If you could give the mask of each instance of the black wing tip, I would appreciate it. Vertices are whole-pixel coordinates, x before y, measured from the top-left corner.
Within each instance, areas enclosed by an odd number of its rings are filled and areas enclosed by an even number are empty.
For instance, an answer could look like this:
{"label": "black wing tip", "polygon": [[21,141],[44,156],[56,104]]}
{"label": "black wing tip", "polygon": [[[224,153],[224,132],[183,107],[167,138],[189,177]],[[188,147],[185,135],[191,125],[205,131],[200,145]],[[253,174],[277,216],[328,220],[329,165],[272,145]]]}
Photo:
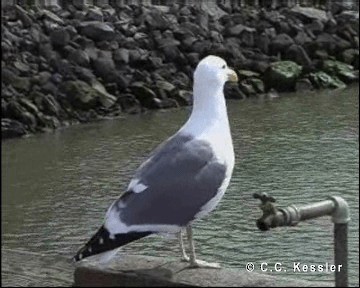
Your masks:
{"label": "black wing tip", "polygon": [[142,238],[152,234],[152,232],[133,232],[117,234],[111,236],[107,229],[103,226],[101,226],[91,239],[80,249],[72,259],[74,263],[88,257],[108,251],[115,249]]}

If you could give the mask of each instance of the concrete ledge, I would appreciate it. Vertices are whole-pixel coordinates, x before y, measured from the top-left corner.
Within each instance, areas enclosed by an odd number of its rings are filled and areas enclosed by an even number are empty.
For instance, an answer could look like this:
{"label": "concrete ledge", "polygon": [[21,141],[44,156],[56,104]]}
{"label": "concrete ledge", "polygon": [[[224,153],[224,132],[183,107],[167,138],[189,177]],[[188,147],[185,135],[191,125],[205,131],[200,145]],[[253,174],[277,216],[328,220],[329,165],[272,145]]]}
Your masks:
{"label": "concrete ledge", "polygon": [[178,287],[187,287],[192,286],[199,287],[203,286],[232,287],[250,286],[251,287],[331,287],[333,283],[325,282],[317,282],[300,280],[251,272],[246,272],[245,267],[244,269],[234,268],[210,269],[187,269],[187,263],[179,262],[179,259],[142,256],[122,255],[113,259],[109,264],[103,265],[97,263],[96,258],[92,260],[83,260],[76,268],[74,275],[74,287],[153,287],[157,286]]}

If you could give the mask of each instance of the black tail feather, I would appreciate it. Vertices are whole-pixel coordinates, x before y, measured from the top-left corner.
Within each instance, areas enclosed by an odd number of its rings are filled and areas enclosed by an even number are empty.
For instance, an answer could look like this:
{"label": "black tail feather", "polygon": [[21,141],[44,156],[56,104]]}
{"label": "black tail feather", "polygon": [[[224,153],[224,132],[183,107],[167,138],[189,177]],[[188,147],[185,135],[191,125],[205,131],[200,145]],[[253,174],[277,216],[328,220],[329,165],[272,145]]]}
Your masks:
{"label": "black tail feather", "polygon": [[152,232],[132,232],[121,234],[115,234],[113,238],[110,237],[110,234],[104,226],[101,226],[100,228],[94,236],[78,251],[74,257],[74,261],[78,261],[90,256],[108,251],[125,245],[129,243],[137,240],[152,234]]}

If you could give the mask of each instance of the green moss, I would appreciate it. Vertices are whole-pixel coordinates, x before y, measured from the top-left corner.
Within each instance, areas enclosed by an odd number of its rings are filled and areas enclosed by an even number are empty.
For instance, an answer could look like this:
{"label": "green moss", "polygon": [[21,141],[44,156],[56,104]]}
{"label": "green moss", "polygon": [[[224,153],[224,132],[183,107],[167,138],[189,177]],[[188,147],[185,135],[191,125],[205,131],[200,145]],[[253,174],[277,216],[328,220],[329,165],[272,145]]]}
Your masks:
{"label": "green moss", "polygon": [[331,76],[326,73],[322,71],[318,71],[320,72],[311,73],[309,74],[309,78],[315,87],[320,88],[345,88],[346,84],[340,80],[340,79],[335,76]]}

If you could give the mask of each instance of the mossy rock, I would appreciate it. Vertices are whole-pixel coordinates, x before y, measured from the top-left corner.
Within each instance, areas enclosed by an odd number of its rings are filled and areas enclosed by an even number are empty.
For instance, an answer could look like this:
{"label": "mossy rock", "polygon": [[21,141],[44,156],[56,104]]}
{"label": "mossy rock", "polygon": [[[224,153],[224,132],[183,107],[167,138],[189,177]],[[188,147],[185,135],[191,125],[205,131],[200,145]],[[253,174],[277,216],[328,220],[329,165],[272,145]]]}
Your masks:
{"label": "mossy rock", "polygon": [[66,94],[69,101],[73,107],[83,110],[88,110],[96,107],[99,93],[85,82],[79,80],[74,81],[67,81],[62,84],[61,88]]}
{"label": "mossy rock", "polygon": [[117,98],[111,94],[107,92],[105,87],[99,82],[97,81],[93,81],[92,86],[93,89],[98,92],[99,100],[102,106],[106,108],[109,108],[115,104],[117,100]]}
{"label": "mossy rock", "polygon": [[310,80],[316,88],[345,88],[346,84],[340,80],[340,79],[335,76],[331,76],[323,71],[318,71],[320,72],[311,73],[309,74],[309,78]]}
{"label": "mossy rock", "polygon": [[296,63],[292,61],[280,61],[271,63],[267,70],[266,70],[264,74],[264,78],[265,86],[266,90],[273,88],[280,92],[287,91],[293,91],[295,88],[296,82],[300,75],[302,71],[302,67]]}
{"label": "mossy rock", "polygon": [[358,78],[354,70],[353,66],[339,61],[331,60],[325,60],[323,64],[323,68],[325,72],[332,76],[336,76],[337,77],[341,80],[346,83],[350,83],[356,81]]}

